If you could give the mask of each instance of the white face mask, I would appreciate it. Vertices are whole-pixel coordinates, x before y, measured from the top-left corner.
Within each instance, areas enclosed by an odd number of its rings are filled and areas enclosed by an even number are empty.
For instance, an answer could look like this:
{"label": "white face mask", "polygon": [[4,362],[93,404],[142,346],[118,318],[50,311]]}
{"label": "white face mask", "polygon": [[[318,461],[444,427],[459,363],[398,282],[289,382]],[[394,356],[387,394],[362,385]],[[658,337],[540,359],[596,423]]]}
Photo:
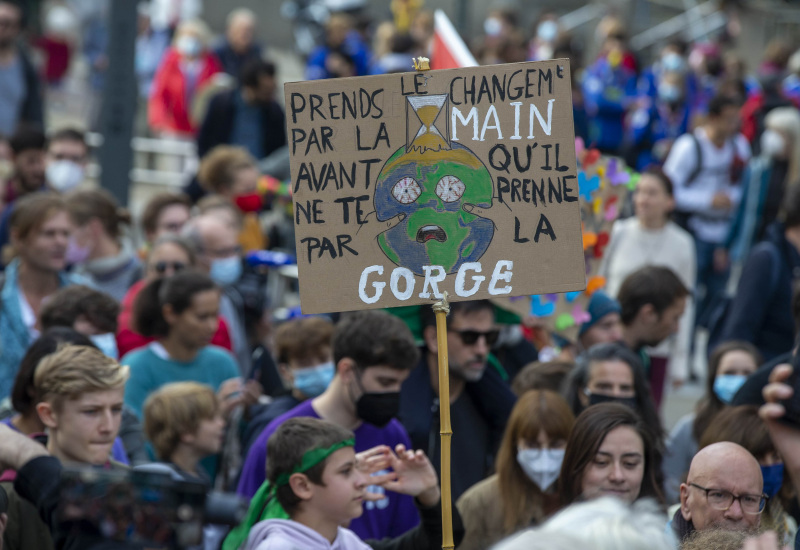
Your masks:
{"label": "white face mask", "polygon": [[780,157],[784,156],[786,143],[784,137],[779,133],[770,129],[766,129],[763,133],[760,140],[762,154],[772,158]]}
{"label": "white face mask", "polygon": [[525,473],[542,491],[546,491],[558,478],[565,453],[565,449],[519,449],[517,455],[517,460]]}
{"label": "white face mask", "polygon": [[51,162],[47,165],[45,177],[50,186],[56,191],[60,193],[65,193],[70,191],[77,187],[84,180],[84,167],[81,165],[69,160],[59,160]]}
{"label": "white face mask", "polygon": [[202,44],[196,37],[185,35],[177,39],[176,44],[176,48],[180,54],[186,57],[196,57],[202,52]]}
{"label": "white face mask", "polygon": [[90,340],[107,356],[118,361],[119,356],[115,333],[105,333],[103,334],[89,335]]}

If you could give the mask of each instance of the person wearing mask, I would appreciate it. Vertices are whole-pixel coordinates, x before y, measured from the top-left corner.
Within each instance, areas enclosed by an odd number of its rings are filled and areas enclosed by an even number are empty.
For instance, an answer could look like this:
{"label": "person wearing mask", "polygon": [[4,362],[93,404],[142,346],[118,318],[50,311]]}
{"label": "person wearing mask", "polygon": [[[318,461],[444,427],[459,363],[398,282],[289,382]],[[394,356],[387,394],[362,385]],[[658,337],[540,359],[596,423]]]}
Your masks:
{"label": "person wearing mask", "polygon": [[72,227],[66,205],[60,197],[49,193],[37,193],[18,200],[10,219],[11,260],[2,276],[0,288],[0,378],[0,399],[8,396],[21,359],[28,347],[39,335],[37,320],[44,302],[59,289],[68,285],[87,282],[84,278],[65,272],[67,248]]}
{"label": "person wearing mask", "polygon": [[767,232],[767,238],[753,248],[746,261],[734,296],[729,304],[722,335],[723,340],[742,340],[753,343],[767,362],[794,349],[796,333],[791,303],[794,283],[800,272],[800,185],[794,185],[787,190],[782,203],[783,213],[781,221],[770,226]]}
{"label": "person wearing mask", "polygon": [[800,111],[793,107],[779,107],[770,111],[765,118],[765,129],[760,138],[760,154],[750,160],[742,178],[742,199],[736,212],[726,243],[733,260],[746,258],[753,244],[761,241],[769,235],[768,229],[778,219],[783,209],[782,202],[790,186],[800,181]]}
{"label": "person wearing mask", "polygon": [[719,413],[711,424],[702,435],[699,441],[700,450],[717,442],[727,441],[740,445],[753,455],[760,465],[763,481],[763,491],[768,499],[767,504],[761,515],[761,529],[774,531],[778,536],[782,547],[791,546],[795,538],[797,527],[796,521],[785,511],[784,502],[793,506],[794,494],[788,490],[789,497],[784,499],[781,494],[784,480],[784,461],[773,444],[764,421],[758,415],[758,407],[754,405],[745,406],[729,407]]}
{"label": "person wearing mask", "polygon": [[[196,255],[192,246],[189,242],[173,233],[166,233],[155,241],[145,262],[145,277],[130,288],[121,302],[121,307],[117,322],[117,346],[121,356],[155,341],[155,337],[146,337],[132,329],[133,306],[139,293],[146,285],[154,280],[174,275],[178,272],[196,267]],[[231,342],[228,327],[223,318],[219,317],[217,330],[211,340],[212,345],[218,346],[231,351]]]}
{"label": "person wearing mask", "polygon": [[638,269],[626,277],[619,288],[617,296],[621,306],[621,318],[623,325],[623,342],[631,350],[638,354],[645,369],[656,405],[660,406],[666,375],[666,361],[651,362],[647,347],[654,347],[678,332],[680,319],[684,313],[689,295],[689,291],[682,281],[669,267],[649,265]]}
{"label": "person wearing mask", "polygon": [[680,485],[680,506],[668,525],[674,532],[679,542],[684,541],[696,531],[718,528],[757,534],[767,499],[763,492],[763,483],[761,469],[757,460],[746,449],[735,443],[725,441],[712,444],[700,450],[693,458],[686,482]]}
{"label": "person wearing mask", "polygon": [[54,327],[69,327],[88,337],[98,349],[113,359],[119,359],[115,336],[117,327],[117,319],[120,309],[119,302],[109,295],[94,288],[84,285],[71,285],[61,289],[49,298],[42,308],[39,315],[39,329],[44,332]]}
{"label": "person wearing mask", "polygon": [[640,171],[654,164],[660,165],[664,162],[675,140],[688,131],[692,120],[691,104],[687,98],[688,92],[687,75],[686,71],[664,71],[657,74],[656,93],[654,98],[645,95],[640,97],[636,107],[632,110],[626,131],[627,141],[626,162],[636,170]]}
{"label": "person wearing mask", "polygon": [[736,98],[720,95],[710,102],[706,119],[694,132],[685,134],[676,140],[664,164],[664,171],[673,184],[676,208],[686,227],[694,235],[697,257],[697,290],[700,297],[697,303],[695,325],[707,325],[711,302],[724,291],[729,273],[728,253],[724,246],[734,213],[741,198],[742,187],[740,183],[742,172],[751,155],[748,142],[739,132],[739,104]]}
{"label": "person wearing mask", "polygon": [[44,129],[43,91],[39,75],[28,54],[22,48],[19,40],[23,25],[23,10],[20,2],[13,0],[1,0],[0,5],[0,80],[3,84],[2,101],[0,105],[0,134],[8,136],[12,135],[22,126],[30,126],[40,130]]}
{"label": "person wearing mask", "polygon": [[[398,413],[401,386],[418,359],[419,353],[410,330],[400,319],[382,311],[361,311],[344,316],[337,325],[333,338],[333,356],[336,372],[327,389],[317,397],[306,401],[272,421],[251,446],[242,470],[237,492],[246,497],[252,497],[266,480],[267,442],[286,420],[297,417],[319,418],[343,427],[353,428],[356,452],[362,452],[381,444],[393,449],[398,445],[413,449],[407,432],[395,417]],[[366,504],[363,515],[350,523],[350,527],[361,539],[399,536],[417,525],[420,521],[412,498],[375,486],[369,486],[367,492],[384,494],[384,498]]]}
{"label": "person wearing mask", "polygon": [[286,145],[285,112],[275,99],[276,83],[276,68],[273,63],[258,59],[247,62],[237,76],[238,86],[230,90],[222,91],[212,97],[198,132],[197,139],[198,156],[202,158],[218,145],[231,145],[245,148],[255,159],[263,159]]}
{"label": "person wearing mask", "polygon": [[279,326],[274,337],[274,352],[277,358],[277,369],[284,384],[289,390],[274,398],[269,404],[255,406],[242,438],[242,449],[245,456],[255,440],[274,419],[299,405],[308,399],[316,398],[326,390],[335,375],[331,343],[334,327],[329,320],[319,317],[303,317],[288,321]]}
{"label": "person wearing mask", "polygon": [[[494,459],[516,398],[499,370],[489,362],[489,351],[498,340],[499,330],[495,322],[495,308],[489,300],[452,302],[447,320],[447,339],[451,420],[453,433],[452,442],[452,494],[454,502],[469,488],[485,478],[492,472]],[[402,386],[399,419],[408,431],[414,447],[424,449],[439,472],[441,465],[438,371],[439,365],[435,314],[430,306],[419,309],[424,349],[419,363]]]}
{"label": "person wearing mask", "polygon": [[140,219],[140,223],[146,243],[151,246],[158,238],[167,233],[178,234],[191,216],[191,204],[187,196],[181,193],[165,192],[154,195],[145,203]]}
{"label": "person wearing mask", "polygon": [[235,362],[228,352],[209,343],[217,328],[220,291],[211,279],[199,272],[183,271],[173,276],[154,280],[142,289],[135,301],[133,315],[134,328],[145,336],[158,338],[146,347],[123,356],[122,363],[130,366],[131,376],[125,390],[125,402],[141,419],[144,403],[149,394],[165,384],[180,381],[194,381],[207,384],[217,391],[226,414],[250,397],[252,385],[244,388]]}
{"label": "person wearing mask", "polygon": [[600,53],[596,61],[586,68],[581,85],[589,124],[588,130],[589,144],[603,152],[610,154],[619,154],[624,138],[624,123],[625,117],[636,96],[636,84],[635,61],[627,51],[626,44],[626,34],[623,22],[609,19]]}
{"label": "person wearing mask", "polygon": [[578,357],[575,368],[568,377],[564,386],[565,397],[576,416],[593,405],[608,402],[616,402],[626,405],[640,415],[656,439],[660,463],[663,439],[660,420],[647,384],[641,364],[636,355],[620,343],[607,343],[594,346]]}
{"label": "person wearing mask", "polygon": [[[692,236],[669,219],[674,206],[673,187],[668,177],[659,169],[651,168],[644,171],[637,183],[633,198],[635,216],[614,223],[609,244],[604,255],[599,274],[606,278],[606,289],[612,295],[618,295],[621,285],[628,275],[645,266],[651,265],[667,267],[673,270],[687,289],[695,288],[696,279],[696,258]],[[651,367],[658,362],[658,369],[668,370],[673,385],[678,386],[686,380],[689,370],[689,352],[693,322],[693,309],[691,301],[687,296],[687,304],[681,317],[676,338],[661,343],[657,349],[650,351]]]}
{"label": "person wearing mask", "polygon": [[172,46],[164,56],[154,78],[148,105],[148,120],[151,130],[160,134],[183,137],[192,137],[197,129],[190,116],[193,102],[199,91],[210,82],[213,76],[223,70],[218,60],[208,49],[208,37],[210,33],[205,23],[199,20],[188,20],[179,24],[175,32]]}
{"label": "person wearing mask", "polygon": [[[244,269],[240,246],[238,240],[239,230],[222,217],[209,213],[192,219],[183,227],[182,234],[197,252],[197,268],[210,276],[223,292],[219,306],[221,315],[226,322],[231,340],[231,346],[242,376],[247,376],[251,372],[252,360],[252,351],[245,318],[248,305],[243,296],[234,285],[241,280]],[[264,300],[255,300],[255,304],[261,304]]]}
{"label": "person wearing mask", "polygon": [[607,496],[614,497],[631,504],[639,498],[651,498],[662,504],[663,500],[658,480],[657,447],[651,430],[636,412],[629,407],[616,403],[603,403],[588,408],[578,416],[567,443],[559,479],[559,492],[563,506],[568,506],[581,500],[592,500]]}
{"label": "person wearing mask", "polygon": [[264,191],[259,189],[260,174],[254,158],[242,147],[221,145],[216,147],[205,156],[201,162],[198,174],[198,181],[205,191],[225,198],[236,205],[242,213],[242,230],[239,235],[239,242],[245,252],[266,249],[266,239],[259,222],[259,214],[270,206]]}
{"label": "person wearing mask", "polygon": [[706,395],[697,403],[696,412],[687,414],[678,421],[669,434],[662,469],[664,477],[664,491],[668,503],[678,502],[680,485],[689,469],[692,459],[698,450],[698,443],[702,435],[709,427],[719,413],[731,404],[734,396],[750,374],[756,371],[761,362],[760,354],[752,345],[745,342],[732,341],[721,344],[713,351],[708,363],[708,372],[706,378]]}
{"label": "person wearing mask", "polygon": [[530,40],[528,58],[531,61],[540,61],[553,59],[557,42],[562,32],[559,26],[557,13],[547,12],[541,15],[535,27],[535,36]]}
{"label": "person wearing mask", "polygon": [[13,199],[3,211],[0,217],[0,249],[9,242],[9,223],[15,200],[23,196],[44,191],[52,191],[64,195],[78,186],[84,181],[86,165],[88,161],[89,151],[84,132],[73,128],[65,128],[52,133],[47,139],[43,158],[37,148],[40,142],[40,136],[21,132],[19,146],[26,142],[25,153],[19,160],[18,177],[12,185],[15,189]]}
{"label": "person wearing mask", "polygon": [[260,46],[255,39],[258,21],[254,12],[246,8],[236,8],[227,15],[225,38],[218,46],[214,48],[214,53],[219,60],[224,71],[235,78],[239,78],[245,65],[250,62],[260,60]]}
{"label": "person wearing mask", "polygon": [[467,529],[464,540],[458,550],[478,550],[488,548],[502,539],[528,527],[541,523],[558,508],[558,495],[555,490],[567,440],[575,418],[561,395],[550,391],[531,390],[520,397],[511,414],[498,454],[496,464],[497,473],[468,489],[456,503]]}
{"label": "person wearing mask", "polygon": [[127,209],[120,208],[110,193],[102,189],[76,191],[66,196],[66,203],[72,220],[75,226],[70,238],[66,256],[67,262],[72,265],[76,273],[83,275],[99,290],[111,296],[118,301],[122,300],[130,287],[142,277],[142,264],[131,242],[125,235],[125,229],[132,221]]}

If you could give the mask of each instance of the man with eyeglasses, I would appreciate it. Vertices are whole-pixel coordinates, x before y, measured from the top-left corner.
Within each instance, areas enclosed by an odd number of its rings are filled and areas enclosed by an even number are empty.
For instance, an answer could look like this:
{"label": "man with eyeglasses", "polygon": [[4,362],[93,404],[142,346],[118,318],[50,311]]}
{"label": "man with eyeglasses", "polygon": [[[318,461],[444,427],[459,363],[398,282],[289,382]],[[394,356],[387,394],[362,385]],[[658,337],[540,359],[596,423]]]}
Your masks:
{"label": "man with eyeglasses", "polygon": [[763,493],[763,481],[760,467],[756,459],[745,448],[730,442],[720,442],[701,449],[692,460],[686,483],[680,485],[680,507],[670,523],[676,535],[682,542],[694,532],[712,528],[717,529],[754,532],[758,530],[762,512],[765,507],[767,498]]}
{"label": "man with eyeglasses", "polygon": [[[507,420],[516,398],[497,369],[489,364],[489,354],[499,335],[495,320],[494,306],[487,300],[451,302],[447,323],[447,334],[450,388],[451,421],[453,432],[451,453],[452,489],[453,503],[467,489],[488,475]],[[439,473],[440,461],[438,362],[438,346],[434,312],[430,306],[423,306],[420,310],[424,348],[420,363],[402,386],[399,419],[408,431],[414,447],[424,449]]]}

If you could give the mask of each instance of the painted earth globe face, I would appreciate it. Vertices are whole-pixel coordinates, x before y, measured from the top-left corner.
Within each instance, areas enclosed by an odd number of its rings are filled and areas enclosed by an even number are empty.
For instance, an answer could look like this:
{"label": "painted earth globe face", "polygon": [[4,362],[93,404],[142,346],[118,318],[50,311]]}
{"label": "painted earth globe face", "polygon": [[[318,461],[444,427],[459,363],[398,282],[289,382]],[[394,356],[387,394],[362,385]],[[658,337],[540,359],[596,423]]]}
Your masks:
{"label": "painted earth globe face", "polygon": [[494,226],[490,220],[465,212],[461,207],[466,203],[487,207],[491,206],[493,191],[491,175],[475,154],[461,144],[453,143],[449,149],[406,152],[405,146],[395,152],[386,163],[378,176],[374,198],[378,220],[387,220],[401,213],[407,215],[402,222],[379,236],[379,245],[387,257],[396,264],[407,268],[419,275],[423,274],[422,265],[442,265],[447,273],[455,273],[463,263],[478,261],[486,251],[493,236]]}

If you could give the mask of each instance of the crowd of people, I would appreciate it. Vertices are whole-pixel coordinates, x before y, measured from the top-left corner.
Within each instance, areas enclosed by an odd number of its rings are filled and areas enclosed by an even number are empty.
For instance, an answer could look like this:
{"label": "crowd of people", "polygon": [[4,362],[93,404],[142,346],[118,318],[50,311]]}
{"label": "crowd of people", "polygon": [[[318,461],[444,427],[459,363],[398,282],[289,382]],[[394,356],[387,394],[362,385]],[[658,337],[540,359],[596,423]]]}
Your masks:
{"label": "crowd of people", "polygon": [[[43,90],[58,84],[59,59],[37,68],[23,42],[24,11],[16,0],[0,0],[0,266],[0,485],[8,494],[8,513],[0,515],[3,550],[91,548],[105,533],[65,521],[59,510],[59,475],[65,466],[83,465],[123,471],[161,462],[175,477],[238,493],[250,506],[239,526],[208,525],[201,546],[207,549],[434,549],[442,545],[439,339],[430,306],[277,319],[267,289],[274,272],[246,261],[246,252],[266,249],[295,250],[288,188],[285,114],[275,94],[280,60],[265,60],[255,13],[241,7],[231,11],[219,41],[199,18],[201,2],[182,2],[179,12],[159,0],[140,5],[135,68],[149,135],[196,142],[200,167],[182,192],[153,193],[136,217],[86,177],[92,154],[83,128],[46,126]],[[730,52],[731,35],[699,43],[667,42],[650,63],[628,48],[626,26],[621,18],[607,16],[597,25],[598,54],[583,68],[577,39],[562,30],[556,13],[541,13],[530,39],[519,25],[518,12],[493,8],[473,49],[480,64],[563,58],[570,59],[576,132],[588,147],[623,159],[640,173],[624,216],[614,223],[600,270],[606,286],[590,295],[585,319],[573,339],[553,332],[542,318],[522,317],[488,300],[452,302],[447,320],[453,532],[457,549],[799,549],[800,435],[792,369],[800,324],[800,295],[793,289],[800,270],[800,57],[789,42],[773,41],[752,76]],[[429,53],[434,18],[416,2],[393,2],[393,20],[377,25],[345,13],[330,16],[321,45],[307,57],[306,78],[332,78],[407,71],[411,56]],[[668,393],[699,378],[706,383],[701,400],[668,432],[660,414]],[[102,19],[92,21],[92,80],[101,89],[108,38]],[[699,327],[708,332],[707,362],[697,350]]]}

